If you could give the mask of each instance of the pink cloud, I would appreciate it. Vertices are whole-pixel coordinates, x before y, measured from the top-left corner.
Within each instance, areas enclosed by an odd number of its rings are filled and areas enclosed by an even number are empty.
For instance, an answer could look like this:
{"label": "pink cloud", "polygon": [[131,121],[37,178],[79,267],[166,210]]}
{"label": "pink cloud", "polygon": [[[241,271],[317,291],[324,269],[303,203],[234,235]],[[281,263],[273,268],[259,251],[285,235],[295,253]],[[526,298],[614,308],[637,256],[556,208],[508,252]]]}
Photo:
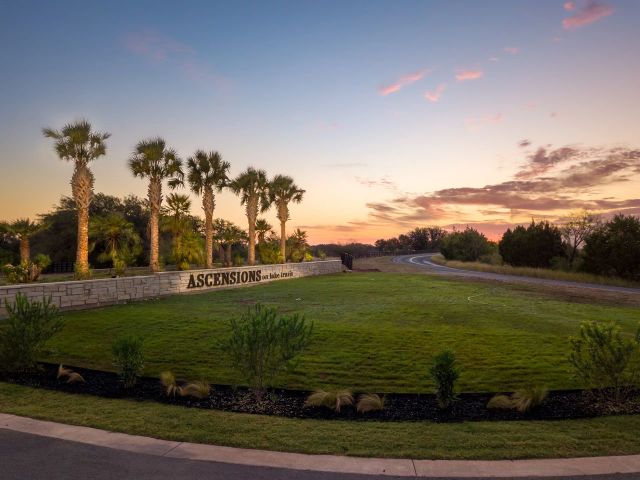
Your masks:
{"label": "pink cloud", "polygon": [[399,79],[395,82],[385,86],[379,87],[379,94],[382,96],[386,96],[390,94],[394,93],[398,91],[402,88],[415,82],[423,78],[430,70],[425,69],[404,76]]}
{"label": "pink cloud", "polygon": [[577,13],[563,20],[562,23],[564,29],[573,29],[588,25],[612,14],[614,10],[611,6],[594,1],[590,1]]}
{"label": "pink cloud", "polygon": [[575,2],[571,1],[568,1],[564,3],[563,8],[567,11],[571,11],[575,9]]}
{"label": "pink cloud", "polygon": [[483,127],[489,125],[493,125],[501,123],[505,116],[501,113],[496,113],[496,114],[479,117],[470,117],[465,120],[465,124],[468,130],[472,132],[475,132],[479,130]]}
{"label": "pink cloud", "polygon": [[504,51],[512,55],[513,55],[517,54],[520,50],[520,48],[518,47],[506,47],[502,49],[504,50]]}
{"label": "pink cloud", "polygon": [[458,81],[472,80],[480,78],[484,75],[482,70],[458,70],[455,77]]}
{"label": "pink cloud", "polygon": [[493,56],[488,59],[493,62],[497,62],[499,61],[499,57],[495,56]]}
{"label": "pink cloud", "polygon": [[438,85],[435,91],[427,91],[424,95],[427,100],[434,103],[438,101],[446,88],[446,84],[442,84]]}

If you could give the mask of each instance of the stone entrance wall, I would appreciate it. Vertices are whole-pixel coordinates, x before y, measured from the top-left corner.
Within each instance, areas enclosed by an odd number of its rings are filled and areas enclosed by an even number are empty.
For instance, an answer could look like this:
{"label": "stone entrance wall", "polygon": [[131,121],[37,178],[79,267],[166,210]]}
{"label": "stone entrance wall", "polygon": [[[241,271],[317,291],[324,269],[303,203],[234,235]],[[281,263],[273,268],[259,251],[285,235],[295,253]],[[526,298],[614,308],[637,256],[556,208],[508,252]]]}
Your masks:
{"label": "stone entrance wall", "polygon": [[0,318],[6,316],[5,300],[12,304],[16,294],[22,293],[30,299],[40,299],[51,296],[52,300],[61,310],[84,309],[180,293],[194,293],[224,288],[247,286],[279,280],[342,272],[342,265],[338,259],[312,262],[268,265],[185,271],[181,272],[162,272],[154,275],[78,281],[43,283],[0,286]]}

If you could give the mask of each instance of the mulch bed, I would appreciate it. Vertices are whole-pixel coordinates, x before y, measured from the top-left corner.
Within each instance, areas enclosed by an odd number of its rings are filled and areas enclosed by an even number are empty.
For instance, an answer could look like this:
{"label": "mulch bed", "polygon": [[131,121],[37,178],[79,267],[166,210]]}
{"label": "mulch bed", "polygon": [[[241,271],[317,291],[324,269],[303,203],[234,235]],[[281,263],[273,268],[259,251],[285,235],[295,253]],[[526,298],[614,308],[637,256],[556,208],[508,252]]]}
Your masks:
{"label": "mulch bed", "polygon": [[129,390],[124,389],[115,373],[76,367],[68,367],[84,376],[85,383],[69,384],[56,378],[58,365],[42,363],[40,371],[31,374],[7,375],[0,379],[13,383],[69,393],[85,394],[107,398],[122,398],[151,401],[193,408],[215,409],[225,411],[299,418],[354,420],[458,422],[464,421],[549,420],[584,418],[615,414],[640,414],[640,398],[637,394],[622,405],[614,405],[591,392],[580,390],[550,391],[543,404],[528,413],[521,413],[514,410],[503,410],[487,409],[486,404],[495,393],[462,393],[450,410],[439,409],[434,394],[386,394],[384,410],[359,414],[353,406],[342,407],[340,414],[323,407],[305,407],[304,402],[310,392],[295,390],[276,389],[269,392],[259,402],[247,388],[224,385],[213,385],[209,397],[201,400],[189,397],[166,396],[163,387],[157,378],[141,377],[135,387]]}

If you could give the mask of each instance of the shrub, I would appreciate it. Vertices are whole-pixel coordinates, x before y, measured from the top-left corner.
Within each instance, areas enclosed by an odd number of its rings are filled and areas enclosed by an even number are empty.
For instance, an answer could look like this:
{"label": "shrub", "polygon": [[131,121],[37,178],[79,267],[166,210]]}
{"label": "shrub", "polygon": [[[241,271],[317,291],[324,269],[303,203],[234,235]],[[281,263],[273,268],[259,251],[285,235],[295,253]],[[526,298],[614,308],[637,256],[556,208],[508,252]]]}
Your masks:
{"label": "shrub", "polygon": [[455,354],[449,350],[445,350],[436,356],[430,369],[430,373],[436,384],[436,395],[439,407],[443,409],[449,408],[456,399],[455,388],[455,384],[459,376],[459,371],[456,365]]}
{"label": "shrub", "polygon": [[141,374],[144,368],[143,343],[143,338],[136,336],[128,336],[117,339],[112,346],[112,351],[114,359],[114,365],[118,368],[118,372],[122,383],[125,388],[132,388]]}
{"label": "shrub", "polygon": [[365,413],[373,411],[378,411],[383,410],[385,402],[385,398],[380,396],[376,394],[364,394],[359,397],[356,407],[357,411],[361,413]]}
{"label": "shrub", "polygon": [[640,377],[640,331],[636,334],[635,338],[624,338],[621,333],[620,328],[612,322],[605,324],[594,322],[585,322],[581,325],[579,337],[571,339],[572,351],[569,356],[569,361],[573,366],[577,376],[582,382],[586,388],[612,389],[615,401],[620,401],[626,388],[638,384]]}
{"label": "shrub", "polygon": [[30,283],[38,280],[42,271],[50,265],[51,261],[47,255],[39,254],[35,256],[33,261],[23,261],[18,265],[14,266],[10,264],[5,265],[2,270],[6,277],[9,283]]}
{"label": "shrub", "polygon": [[532,222],[528,227],[518,226],[513,229],[507,229],[499,243],[499,252],[505,262],[513,266],[521,266],[539,268],[550,268],[553,257],[565,257],[566,249],[562,239],[562,234],[558,227],[547,222]]}
{"label": "shrub", "polygon": [[353,405],[354,400],[351,392],[347,390],[329,391],[317,390],[307,397],[304,406],[323,407],[331,409],[338,413],[340,412],[341,407]]}
{"label": "shrub", "polygon": [[13,305],[5,300],[5,305],[9,319],[0,323],[0,368],[11,372],[28,371],[35,369],[37,365],[37,359],[42,353],[48,341],[63,328],[64,323],[59,315],[57,307],[51,303],[51,297],[44,298],[40,301],[29,301],[24,294],[16,294]]}
{"label": "shrub", "polygon": [[277,308],[267,307],[258,304],[249,308],[239,320],[233,319],[230,323],[231,333],[223,346],[230,358],[234,367],[238,368],[259,399],[267,386],[271,386],[274,379],[283,371],[292,368],[297,355],[307,348],[310,342],[313,330],[313,324],[308,324],[304,316],[297,314],[290,316],[278,316]]}
{"label": "shrub", "polygon": [[522,413],[527,412],[541,405],[547,396],[549,391],[544,387],[536,386],[519,390],[512,394],[511,399],[515,409]]}
{"label": "shrub", "polygon": [[281,253],[280,246],[277,241],[266,241],[259,244],[257,248],[258,248],[258,253],[262,264],[271,264],[284,263],[284,259]]}
{"label": "shrub", "polygon": [[179,388],[177,385],[175,377],[171,372],[165,371],[160,374],[160,379],[161,383],[165,389],[165,394],[168,396],[174,396],[179,392]]}
{"label": "shrub", "polygon": [[441,243],[440,250],[443,256],[448,260],[473,261],[477,261],[482,255],[491,254],[493,249],[492,244],[483,234],[472,228],[467,227],[463,232],[455,231],[445,236]]}
{"label": "shrub", "polygon": [[57,379],[66,379],[68,384],[79,383],[85,383],[84,378],[78,373],[66,368],[61,364],[59,367],[57,374]]}
{"label": "shrub", "polygon": [[514,408],[514,404],[510,396],[502,394],[497,394],[492,397],[487,404],[487,409],[498,409],[509,410]]}
{"label": "shrub", "polygon": [[179,387],[179,392],[181,396],[189,396],[200,399],[208,398],[211,388],[209,383],[204,381],[194,381]]}

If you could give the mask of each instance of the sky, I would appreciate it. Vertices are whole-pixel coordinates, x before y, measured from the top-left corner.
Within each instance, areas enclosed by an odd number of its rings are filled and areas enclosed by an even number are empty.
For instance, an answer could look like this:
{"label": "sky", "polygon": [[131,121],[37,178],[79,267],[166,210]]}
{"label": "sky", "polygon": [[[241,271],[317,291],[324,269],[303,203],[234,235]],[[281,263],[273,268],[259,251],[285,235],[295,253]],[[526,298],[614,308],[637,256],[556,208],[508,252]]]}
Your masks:
{"label": "sky", "polygon": [[[131,176],[126,163],[137,141],[161,135],[185,160],[198,149],[220,151],[235,176],[249,166],[265,169],[269,175],[288,174],[306,191],[303,203],[292,207],[288,229],[306,229],[312,243],[361,241],[371,242],[426,225],[460,228],[470,225],[497,239],[508,226],[536,219],[560,221],[570,213],[584,208],[603,213],[640,213],[640,2],[634,0],[386,1],[162,2],[158,1],[50,2],[0,0],[0,219],[9,220],[45,213],[64,195],[70,195],[71,164],[59,160],[41,128],[56,128],[85,117],[96,130],[110,133],[106,155],[92,164],[97,193],[146,196],[146,182]],[[246,219],[238,198],[226,191],[218,196],[215,215],[245,226]],[[202,215],[200,199],[191,193],[193,214]],[[273,209],[264,215],[275,227],[278,223]]]}

